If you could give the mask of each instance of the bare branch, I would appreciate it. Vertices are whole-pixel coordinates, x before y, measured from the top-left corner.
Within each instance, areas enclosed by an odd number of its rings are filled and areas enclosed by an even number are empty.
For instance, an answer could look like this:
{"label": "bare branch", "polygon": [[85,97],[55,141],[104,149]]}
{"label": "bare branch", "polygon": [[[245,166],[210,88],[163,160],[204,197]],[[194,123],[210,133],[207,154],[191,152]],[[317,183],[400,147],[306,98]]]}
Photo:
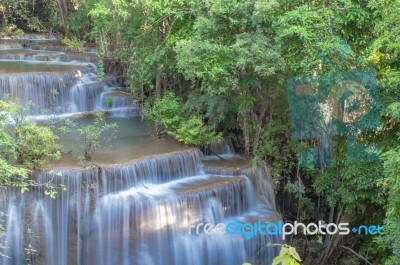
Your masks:
{"label": "bare branch", "polygon": [[369,265],[373,265],[372,263],[367,260],[367,259],[356,252],[352,249],[348,247],[342,246],[340,246],[340,247],[349,251],[364,261]]}

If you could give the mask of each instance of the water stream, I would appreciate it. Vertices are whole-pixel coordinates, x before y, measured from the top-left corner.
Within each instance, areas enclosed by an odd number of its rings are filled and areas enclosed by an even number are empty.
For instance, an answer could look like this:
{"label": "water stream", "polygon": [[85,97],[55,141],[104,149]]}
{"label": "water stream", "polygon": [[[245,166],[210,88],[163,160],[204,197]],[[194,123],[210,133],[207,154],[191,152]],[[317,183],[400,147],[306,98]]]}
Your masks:
{"label": "water stream", "polygon": [[[99,155],[98,166],[88,169],[73,166],[74,155],[63,161],[33,175],[39,185],[23,195],[18,189],[11,188],[1,194],[0,219],[6,230],[0,240],[0,264],[7,265],[35,264],[40,265],[73,265],[77,264],[116,265],[240,265],[247,260],[257,264],[270,264],[277,251],[273,244],[281,241],[275,236],[257,235],[247,240],[244,234],[226,235],[189,234],[188,229],[191,224],[205,223],[254,222],[278,221],[280,218],[275,209],[274,194],[268,172],[265,168],[251,168],[248,162],[236,155],[227,141],[211,146],[212,153],[203,154],[200,150],[161,140],[157,141],[150,137],[148,128],[141,122],[139,108],[133,104],[129,93],[102,80],[97,79],[96,66],[89,54],[87,60],[73,60],[68,54],[45,47],[37,48],[35,42],[30,49],[24,49],[14,40],[3,40],[0,45],[0,98],[7,94],[14,98],[18,98],[29,107],[29,116],[45,119],[52,117],[55,113],[64,117],[95,111],[108,111],[120,125],[118,136],[111,148]],[[55,200],[44,194],[50,184],[57,189],[61,185],[67,189],[59,190]],[[63,141],[65,147],[75,154],[74,139],[65,134]],[[219,156],[227,159],[220,163]],[[81,119],[80,123],[86,123],[88,119]]]}

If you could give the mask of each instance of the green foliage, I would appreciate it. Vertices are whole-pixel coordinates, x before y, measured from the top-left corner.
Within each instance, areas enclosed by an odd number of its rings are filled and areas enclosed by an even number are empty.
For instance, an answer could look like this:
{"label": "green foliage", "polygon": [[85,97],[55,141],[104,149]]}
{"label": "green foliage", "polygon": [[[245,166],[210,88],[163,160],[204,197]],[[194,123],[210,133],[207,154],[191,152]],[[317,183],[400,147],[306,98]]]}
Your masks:
{"label": "green foliage", "polygon": [[[276,39],[282,53],[285,57],[288,66],[293,74],[302,74],[309,75],[322,71],[321,66],[322,60],[330,60],[330,63],[337,63],[341,59],[339,41],[340,39],[338,29],[341,29],[338,25],[338,17],[334,15],[333,9],[327,7],[311,8],[308,6],[304,5],[285,13],[276,21],[274,25],[277,35]],[[329,63],[322,66],[330,68]]]}
{"label": "green foliage", "polygon": [[221,131],[224,135],[228,136],[233,139],[236,135],[232,132],[239,130],[240,128],[237,122],[237,108],[238,104],[237,100],[229,95],[224,94],[216,95],[211,95],[207,93],[202,94],[198,92],[192,92],[188,97],[186,101],[183,106],[183,112],[188,113],[201,113],[206,121],[207,119],[207,124],[211,127],[217,128],[217,131]]}
{"label": "green foliage", "polygon": [[212,43],[205,41],[191,41],[183,40],[178,43],[176,48],[178,64],[178,68],[183,71],[184,74],[187,79],[194,79],[198,78],[203,80],[202,85],[202,89],[210,92],[210,94],[214,93],[219,94],[225,92],[227,89],[235,87],[235,79],[233,74],[235,70],[234,53],[230,48],[219,44]]}
{"label": "green foliage", "polygon": [[[399,146],[400,138],[400,133],[398,130],[392,131],[383,132],[387,135],[385,150],[383,154],[384,166],[384,177],[381,181],[380,186],[387,196],[387,205],[385,223],[385,234],[383,238],[379,240],[383,247],[387,248],[392,250],[392,255],[387,259],[385,264],[392,265],[396,264],[400,257],[400,232],[399,228],[400,212],[400,144]],[[389,105],[385,113],[387,118],[389,118],[391,123],[400,124],[400,100],[399,102],[395,102]]]}
{"label": "green foliage", "polygon": [[[393,254],[387,261],[393,264],[399,260],[400,244],[396,223],[399,219],[399,152],[400,57],[400,24],[399,1],[353,1],[349,0],[329,1],[261,1],[257,0],[175,1],[159,1],[98,0],[73,1],[74,5],[61,5],[72,2],[47,0],[28,1],[3,0],[2,5],[3,31],[5,35],[22,34],[18,29],[50,32],[67,28],[69,38],[62,41],[73,50],[82,51],[84,42],[79,39],[96,40],[99,50],[99,73],[104,74],[103,57],[112,62],[122,62],[128,85],[139,103],[143,105],[146,117],[159,130],[164,127],[169,135],[186,144],[205,145],[222,134],[229,136],[246,155],[252,156],[255,163],[261,160],[266,161],[270,167],[276,185],[296,207],[297,217],[309,219],[318,217],[327,220],[330,210],[337,214],[341,211],[359,217],[354,222],[381,222],[385,215],[387,229],[380,246]],[[373,137],[362,139],[367,144],[377,143],[382,147],[383,163],[368,163],[356,164],[348,162],[346,156],[346,139],[338,138],[335,142],[333,167],[327,169],[299,169],[296,153],[307,147],[308,143],[296,143],[291,138],[285,80],[294,76],[315,75],[362,68],[377,68],[384,123],[383,129]],[[0,132],[0,175],[3,180],[17,174],[25,177],[28,172],[16,163],[19,154],[15,131],[4,125]],[[89,161],[102,142],[99,135],[115,128],[106,126],[103,119],[78,131],[84,140],[84,161]],[[12,114],[20,134],[31,136],[42,126],[24,122],[24,110],[16,105],[8,104],[8,111]],[[57,139],[43,129],[42,140],[31,139],[20,143],[38,162],[48,159],[34,145],[46,145]],[[316,214],[309,210],[317,199],[319,207]],[[371,241],[365,238],[362,247]],[[374,214],[369,214],[366,209],[373,209]],[[370,256],[380,251],[369,251]],[[382,206],[386,206],[384,216]]]}
{"label": "green foliage", "polygon": [[91,24],[89,19],[88,18],[88,11],[85,4],[81,4],[78,10],[69,14],[68,15],[68,32],[69,36],[86,40],[90,39],[90,30]]}
{"label": "green foliage", "polygon": [[47,162],[48,159],[52,159],[57,160],[61,158],[61,146],[57,144],[58,138],[51,129],[46,127],[40,126],[32,122],[25,122],[16,126],[16,134],[18,158],[21,163],[26,167],[31,169],[35,169],[44,166]]}
{"label": "green foliage", "polygon": [[280,253],[277,257],[276,256],[272,262],[272,265],[279,265],[277,264],[286,265],[300,265],[300,263],[301,259],[295,248],[285,244],[283,245],[281,245],[281,249]]}
{"label": "green foliage", "polygon": [[8,118],[7,105],[4,101],[0,101],[0,125],[1,123],[0,132],[0,187],[6,186],[8,185],[13,186],[17,186],[21,187],[23,193],[27,188],[27,184],[26,180],[28,176],[29,171],[25,168],[21,167],[21,165],[16,164],[17,154],[17,143],[11,132],[6,124],[8,122]]}
{"label": "green foliage", "polygon": [[64,38],[62,41],[63,45],[64,44],[70,49],[75,52],[83,52],[84,50],[84,46],[86,42],[83,39],[82,41],[76,38],[77,37],[72,37],[71,39],[67,38]]}
{"label": "green foliage", "polygon": [[22,36],[26,33],[21,29],[16,29],[14,32],[15,35],[18,36]]}
{"label": "green foliage", "polygon": [[[400,257],[400,233],[399,229],[400,211],[400,148],[396,148],[386,152],[384,155],[385,162],[384,163],[385,179],[383,185],[384,190],[389,189],[388,196],[388,202],[385,223],[385,235],[384,240],[386,246],[393,250],[392,256],[386,264],[396,264]],[[400,142],[400,134],[398,139]]]}
{"label": "green foliage", "polygon": [[271,101],[271,107],[274,109],[275,115],[262,130],[259,144],[254,156],[253,160],[255,164],[260,160],[266,161],[270,168],[275,188],[279,189],[289,182],[297,165],[297,153],[302,149],[302,145],[291,138],[291,130],[288,112],[288,105],[286,91],[277,91]]}
{"label": "green foliage", "polygon": [[399,147],[400,137],[399,129],[400,117],[400,96],[398,92],[400,87],[400,80],[399,76],[400,68],[400,48],[399,44],[400,26],[400,15],[398,11],[400,7],[399,1],[372,1],[370,6],[374,8],[374,15],[378,21],[375,25],[376,38],[372,44],[372,48],[374,53],[370,56],[371,60],[380,72],[381,76],[380,82],[381,92],[381,98],[384,117],[384,126],[380,132],[380,136],[375,140],[381,146],[383,154],[383,171],[384,175],[379,183],[382,192],[387,198],[384,235],[379,242],[382,248],[389,250],[391,254],[387,258],[383,258],[384,264],[397,264],[400,257],[400,235],[399,231],[400,209],[400,151]]}
{"label": "green foliage", "polygon": [[61,147],[57,142],[58,138],[53,132],[50,127],[39,125],[31,121],[26,121],[24,108],[17,103],[6,97],[5,100],[0,101],[0,122],[1,126],[0,131],[0,186],[12,186],[20,188],[22,192],[28,191],[29,187],[37,185],[32,180],[28,178],[30,170],[45,166],[49,160],[61,158]]}
{"label": "green foliage", "polygon": [[[104,77],[105,74],[104,61],[100,58],[98,61],[97,78],[98,81],[102,81]],[[102,54],[98,54],[99,58],[101,55]]]}
{"label": "green foliage", "polygon": [[182,104],[173,93],[166,93],[163,98],[156,100],[151,110],[150,117],[154,122],[162,124],[166,129],[168,134],[179,141],[190,145],[201,146],[205,146],[216,140],[220,139],[220,135],[216,135],[212,127],[207,126],[199,115],[187,117],[182,110]]}
{"label": "green foliage", "polygon": [[[296,248],[293,247],[285,244],[281,245],[279,246],[281,246],[281,250],[279,255],[273,259],[272,264],[273,265],[279,265],[277,264],[286,265],[301,265],[300,263],[301,259],[298,253],[297,252]],[[251,265],[253,264],[247,262],[242,264],[243,265]],[[274,245],[278,245],[280,244],[276,244]]]}
{"label": "green foliage", "polygon": [[60,20],[61,16],[60,11],[60,5],[64,1],[60,0],[37,0],[33,2],[28,0],[21,0],[17,1],[13,0],[1,0],[2,14],[2,25],[9,25],[13,24],[26,31],[43,32],[52,32],[55,30],[59,30],[62,24]]}
{"label": "green foliage", "polygon": [[103,103],[108,109],[112,107],[113,101],[113,99],[111,98],[108,98],[104,99]]}
{"label": "green foliage", "polygon": [[99,149],[110,141],[113,137],[117,127],[118,127],[116,123],[107,123],[103,113],[98,113],[95,119],[91,124],[84,126],[78,127],[77,130],[78,133],[81,138],[83,151],[83,156],[79,158],[80,164],[85,166],[89,165],[93,162],[94,154]]}
{"label": "green foliage", "polygon": [[61,146],[57,144],[58,138],[49,127],[41,126],[31,121],[27,121],[25,118],[25,110],[18,102],[14,102],[9,99],[6,101],[0,101],[0,109],[4,111],[2,122],[6,122],[6,117],[9,117],[14,122],[14,126],[8,125],[4,126],[2,134],[3,136],[2,145],[7,147],[5,159],[15,159],[26,168],[31,169],[35,169],[43,166],[47,163],[49,159],[59,160],[61,156]]}
{"label": "green foliage", "polygon": [[[194,8],[196,15],[193,25],[193,32],[188,37],[177,42],[175,48],[178,69],[182,72],[186,79],[199,84],[192,93],[197,97],[202,95],[207,98],[223,100],[213,105],[224,106],[224,99],[228,98],[230,108],[217,107],[218,113],[230,118],[226,120],[239,119],[236,127],[227,122],[228,130],[223,122],[219,123],[215,119],[206,104],[199,104],[197,108],[203,108],[207,119],[216,123],[216,127],[221,128],[223,132],[232,129],[239,129],[243,132],[245,155],[255,154],[258,147],[265,117],[272,108],[267,107],[271,102],[272,93],[277,87],[280,80],[280,75],[284,65],[283,59],[274,41],[270,31],[264,29],[266,21],[259,15],[258,6],[251,1],[238,2],[234,1],[216,1],[207,6],[208,12]],[[258,18],[253,20],[253,16]]]}
{"label": "green foliage", "polygon": [[19,28],[17,28],[17,26],[13,24],[9,24],[11,25],[3,26],[0,30],[0,34],[6,37],[24,36],[23,35],[25,34],[23,30]]}

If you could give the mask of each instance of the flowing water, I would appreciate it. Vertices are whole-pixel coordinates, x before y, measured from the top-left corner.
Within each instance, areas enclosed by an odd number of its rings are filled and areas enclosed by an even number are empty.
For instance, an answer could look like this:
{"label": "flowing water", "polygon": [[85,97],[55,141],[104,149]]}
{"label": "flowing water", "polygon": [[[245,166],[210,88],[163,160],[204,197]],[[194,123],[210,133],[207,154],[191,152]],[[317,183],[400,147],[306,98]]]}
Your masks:
{"label": "flowing water", "polygon": [[30,114],[35,116],[43,114],[74,114],[95,111],[105,111],[110,113],[114,116],[139,116],[138,108],[133,102],[129,93],[121,91],[115,82],[109,82],[110,77],[99,81],[96,74],[96,60],[93,56],[73,54],[55,51],[34,50],[34,45],[28,49],[23,49],[22,44],[13,40],[0,42],[0,98],[7,95],[11,97],[20,99],[27,108]]}
{"label": "flowing water", "polygon": [[[60,54],[53,55],[21,49],[7,52],[12,42],[4,41],[0,58],[11,60],[0,64],[0,97],[7,94],[31,105],[29,114],[44,121],[56,113],[63,117],[91,111],[106,111],[115,116],[109,119],[120,124],[116,138],[106,151],[100,152],[97,157],[98,165],[87,170],[74,165],[79,148],[76,143],[76,135],[70,134],[62,136],[63,145],[69,152],[61,162],[51,164],[51,168],[32,174],[38,185],[22,195],[17,188],[11,188],[1,194],[0,219],[5,229],[0,235],[0,264],[9,265],[35,264],[40,265],[84,265],[89,264],[106,265],[240,265],[247,260],[255,264],[270,264],[277,251],[273,244],[281,241],[275,236],[259,234],[248,240],[245,234],[227,235],[209,235],[202,232],[197,235],[190,229],[191,225],[202,223],[257,222],[277,222],[280,218],[275,209],[274,194],[268,172],[265,167],[251,168],[248,161],[235,154],[229,141],[210,145],[210,153],[203,153],[195,148],[190,148],[165,140],[154,140],[149,134],[149,128],[141,122],[139,109],[132,103],[130,94],[110,84],[114,82],[112,77],[97,81],[95,65],[80,62],[60,63]],[[58,192],[54,200],[45,194],[51,187]],[[76,120],[81,124],[88,124],[90,118]],[[43,62],[43,56],[55,59]]]}

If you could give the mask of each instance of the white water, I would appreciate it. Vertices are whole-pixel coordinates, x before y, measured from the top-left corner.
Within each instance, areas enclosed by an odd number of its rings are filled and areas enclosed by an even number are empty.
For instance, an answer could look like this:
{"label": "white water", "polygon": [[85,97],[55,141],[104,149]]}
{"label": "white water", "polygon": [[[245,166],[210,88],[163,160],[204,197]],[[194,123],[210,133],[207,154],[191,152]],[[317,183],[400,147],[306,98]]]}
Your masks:
{"label": "white water", "polygon": [[[42,186],[25,195],[21,195],[18,191],[10,191],[4,200],[8,201],[7,228],[7,238],[3,243],[5,247],[5,254],[11,258],[4,257],[1,263],[5,265],[19,264],[28,259],[33,264],[59,264],[63,265],[84,264],[112,265],[117,264],[140,264],[146,260],[146,264],[165,265],[239,264],[252,258],[260,248],[269,243],[278,242],[277,238],[265,238],[258,236],[248,241],[241,235],[188,235],[188,225],[209,222],[215,223],[237,220],[245,222],[248,216],[257,215],[268,217],[273,211],[266,206],[260,207],[267,211],[258,210],[260,206],[257,195],[248,176],[208,175],[203,173],[199,154],[196,149],[147,159],[141,159],[122,166],[111,166],[87,170],[70,169],[60,170],[61,176],[49,173],[40,173],[37,178],[39,183],[51,183],[56,186],[62,184],[68,187],[68,191],[60,192],[55,200],[46,197]],[[275,254],[275,247],[269,247],[263,252],[265,262],[270,262]],[[37,254],[27,255],[23,249],[28,245],[37,250]],[[32,233],[26,233],[28,226]]]}
{"label": "white water", "polygon": [[[8,94],[12,98],[20,100],[23,105],[28,109],[28,113],[35,116],[46,114],[72,114],[96,111],[105,111],[109,112],[115,116],[135,116],[139,115],[138,107],[133,104],[130,94],[125,92],[121,93],[117,89],[106,84],[102,81],[98,81],[95,73],[96,69],[95,65],[76,62],[72,63],[38,62],[30,61],[30,64],[23,61],[15,60],[11,61],[18,72],[14,74],[6,73],[0,73],[0,99]],[[44,69],[45,72],[35,72],[35,65]],[[110,106],[105,105],[106,98],[111,102]],[[72,70],[75,65],[77,70]],[[0,61],[5,63],[8,61]]]}

